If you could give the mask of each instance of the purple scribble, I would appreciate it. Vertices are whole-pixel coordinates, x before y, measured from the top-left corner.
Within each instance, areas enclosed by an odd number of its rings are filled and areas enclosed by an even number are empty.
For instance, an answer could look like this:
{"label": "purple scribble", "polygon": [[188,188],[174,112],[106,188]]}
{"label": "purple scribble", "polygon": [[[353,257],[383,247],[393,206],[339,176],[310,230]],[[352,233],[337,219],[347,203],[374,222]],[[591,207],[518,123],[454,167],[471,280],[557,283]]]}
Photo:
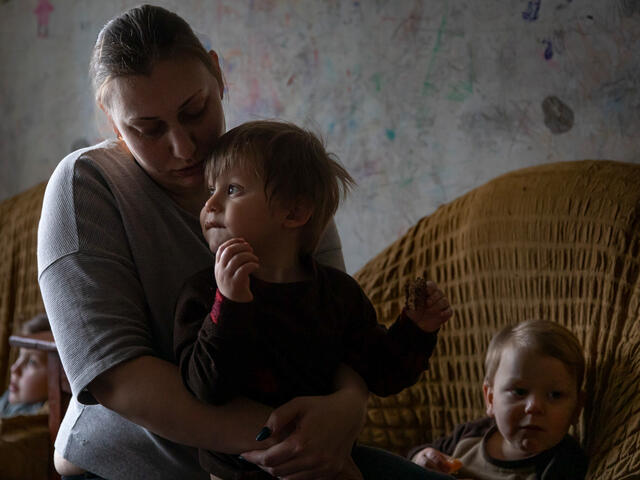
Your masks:
{"label": "purple scribble", "polygon": [[543,40],[542,43],[546,46],[544,52],[544,56],[545,60],[550,60],[553,56],[553,49],[552,42],[549,40]]}
{"label": "purple scribble", "polygon": [[527,21],[532,22],[537,20],[541,4],[541,0],[534,0],[532,1],[528,1],[527,10],[524,12],[522,12],[522,18]]}

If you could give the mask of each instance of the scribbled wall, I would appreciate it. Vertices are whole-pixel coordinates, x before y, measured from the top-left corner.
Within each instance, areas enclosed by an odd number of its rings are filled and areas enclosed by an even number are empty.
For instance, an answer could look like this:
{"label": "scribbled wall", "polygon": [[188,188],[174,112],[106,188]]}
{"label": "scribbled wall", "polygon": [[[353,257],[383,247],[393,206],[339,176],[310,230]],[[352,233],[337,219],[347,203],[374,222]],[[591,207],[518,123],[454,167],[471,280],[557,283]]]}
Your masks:
{"label": "scribbled wall", "polygon": [[[337,217],[348,268],[351,273],[437,206],[504,172],[530,165],[563,160],[599,158],[639,162],[640,102],[640,1],[628,0],[321,0],[189,0],[156,2],[184,15],[207,44],[219,51],[228,83],[226,108],[229,127],[251,118],[280,117],[310,126],[320,133],[360,183]],[[88,0],[0,0],[0,111],[0,200],[46,179],[63,155],[111,134],[95,111],[86,75],[89,52],[99,28],[115,13],[139,2]]]}

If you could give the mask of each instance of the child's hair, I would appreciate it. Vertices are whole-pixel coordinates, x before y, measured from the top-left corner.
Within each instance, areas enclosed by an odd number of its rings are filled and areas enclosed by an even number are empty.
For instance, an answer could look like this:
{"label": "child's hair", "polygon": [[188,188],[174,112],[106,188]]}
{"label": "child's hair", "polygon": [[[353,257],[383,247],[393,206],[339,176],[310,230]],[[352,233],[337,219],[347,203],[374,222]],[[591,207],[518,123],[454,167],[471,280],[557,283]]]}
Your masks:
{"label": "child's hair", "polygon": [[21,327],[21,334],[32,334],[44,331],[50,331],[51,329],[49,321],[47,315],[44,313],[40,313],[31,318],[23,323]]}
{"label": "child's hair", "polygon": [[518,324],[505,327],[494,336],[489,345],[485,359],[485,383],[492,385],[499,365],[502,353],[506,347],[511,346],[533,350],[539,354],[556,358],[566,365],[575,376],[579,392],[581,388],[585,370],[585,361],[583,351],[575,335],[560,324],[547,320],[531,319]]}
{"label": "child's hair", "polygon": [[205,178],[212,179],[217,177],[233,167],[247,168],[253,171],[264,183],[264,188],[269,204],[275,201],[287,207],[292,207],[301,202],[310,206],[313,212],[310,219],[304,227],[301,242],[301,253],[308,254],[313,252],[327,224],[338,208],[341,199],[355,183],[352,177],[335,159],[334,155],[327,152],[321,140],[311,132],[287,122],[262,120],[244,123],[232,129],[220,137],[216,143],[205,168]]}

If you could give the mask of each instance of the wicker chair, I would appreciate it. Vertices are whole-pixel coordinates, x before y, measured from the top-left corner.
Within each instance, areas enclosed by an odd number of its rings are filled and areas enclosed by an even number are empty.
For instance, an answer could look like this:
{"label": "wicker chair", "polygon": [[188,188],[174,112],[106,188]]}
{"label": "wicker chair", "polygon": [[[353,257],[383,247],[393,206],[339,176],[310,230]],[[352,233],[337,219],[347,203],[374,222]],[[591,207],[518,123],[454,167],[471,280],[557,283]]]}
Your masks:
{"label": "wicker chair", "polygon": [[393,320],[403,305],[403,284],[424,272],[442,286],[454,307],[454,316],[442,330],[429,369],[415,386],[387,399],[372,397],[361,441],[404,454],[411,447],[451,432],[455,424],[485,415],[481,388],[484,353],[492,335],[504,325],[535,317],[553,320],[572,330],[583,345],[587,361],[586,390],[588,398],[576,435],[590,456],[589,479],[621,479],[640,478],[640,165],[606,161],[578,161],[542,165],[505,174],[445,205],[424,218],[355,274],[374,304],[380,319]]}
{"label": "wicker chair", "polygon": [[[543,165],[506,174],[439,208],[435,213],[423,219],[355,274],[373,301],[381,321],[394,319],[402,306],[404,283],[425,271],[445,289],[455,309],[455,315],[443,329],[429,370],[416,385],[386,399],[372,397],[361,442],[404,453],[411,447],[450,432],[455,424],[484,415],[481,387],[484,351],[493,333],[506,324],[538,316],[557,321],[571,329],[584,345],[588,366],[585,385],[588,400],[576,434],[591,457],[589,479],[640,479],[640,174],[640,165],[603,161],[584,161]],[[44,187],[43,183],[0,204],[0,364],[0,371],[6,387],[10,362],[8,343],[9,334],[18,332],[21,323],[42,309],[36,274],[36,233]],[[49,462],[48,451],[41,461]]]}

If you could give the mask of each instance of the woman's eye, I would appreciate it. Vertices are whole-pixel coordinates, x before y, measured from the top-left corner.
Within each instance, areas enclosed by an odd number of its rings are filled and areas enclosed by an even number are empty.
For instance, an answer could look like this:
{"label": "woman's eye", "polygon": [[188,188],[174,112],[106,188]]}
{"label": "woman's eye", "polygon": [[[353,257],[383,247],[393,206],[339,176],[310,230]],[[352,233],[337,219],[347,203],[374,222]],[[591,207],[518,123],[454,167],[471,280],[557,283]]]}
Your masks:
{"label": "woman's eye", "polygon": [[186,115],[191,118],[196,118],[200,116],[204,111],[204,108],[199,108],[199,109],[195,111],[191,111],[185,112]]}
{"label": "woman's eye", "polygon": [[564,393],[560,391],[553,391],[549,393],[549,397],[552,399],[559,399],[563,397],[564,395]]}
{"label": "woman's eye", "polygon": [[144,137],[153,138],[158,137],[163,133],[163,129],[160,127],[153,127],[155,128],[147,129],[136,129],[137,132],[139,136]]}
{"label": "woman's eye", "polygon": [[206,101],[189,107],[183,111],[182,110],[182,115],[188,119],[196,119],[204,113],[206,109]]}

